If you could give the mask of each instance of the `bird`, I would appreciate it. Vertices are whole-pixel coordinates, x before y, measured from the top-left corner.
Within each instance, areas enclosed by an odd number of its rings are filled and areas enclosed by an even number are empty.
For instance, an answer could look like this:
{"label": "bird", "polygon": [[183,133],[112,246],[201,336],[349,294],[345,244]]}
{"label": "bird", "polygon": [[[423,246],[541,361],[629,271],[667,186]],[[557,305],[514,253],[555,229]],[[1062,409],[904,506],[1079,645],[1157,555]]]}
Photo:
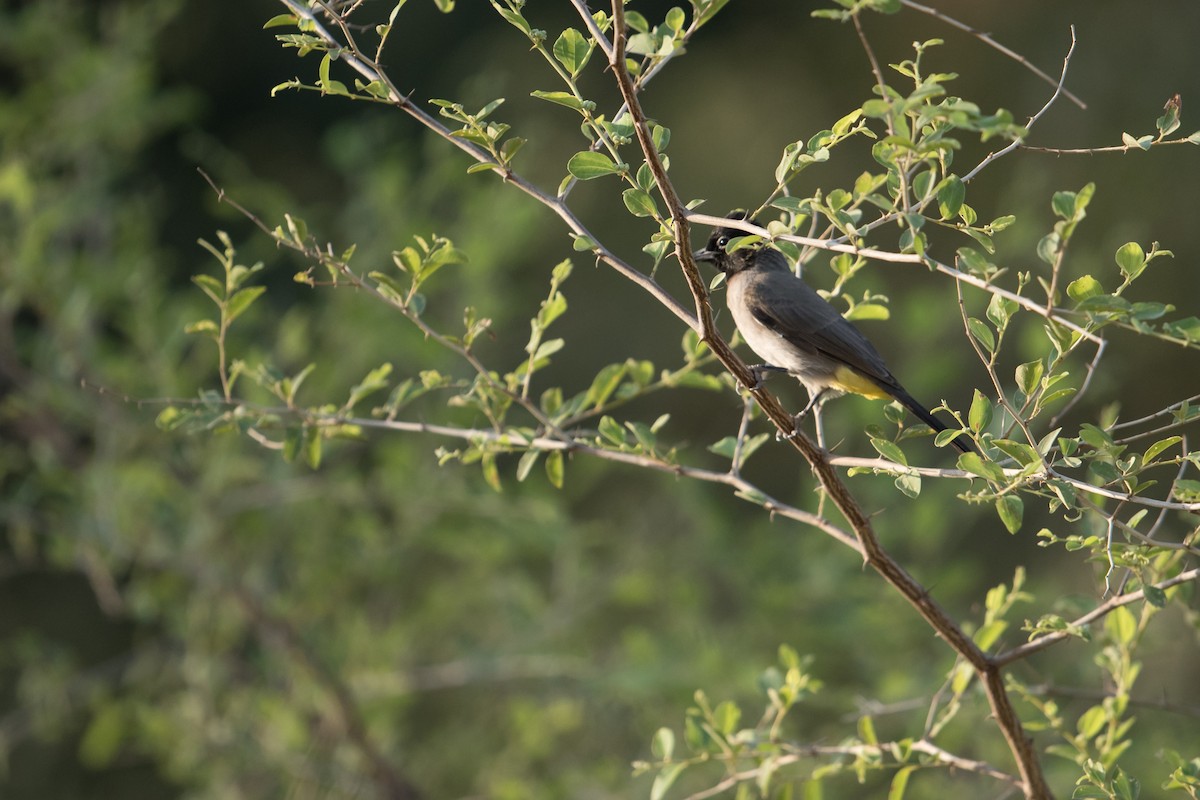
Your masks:
{"label": "bird", "polygon": [[[726,276],[726,302],[739,332],[751,349],[768,363],[751,367],[758,383],[767,372],[788,372],[806,388],[810,402],[796,417],[797,423],[821,401],[847,392],[875,399],[894,399],[938,433],[948,428],[908,393],[887,367],[881,355],[863,333],[791,270],[783,253],[762,244],[726,251],[731,240],[747,233],[734,228],[717,227],[704,248],[692,254],[695,261],[712,265]],[[951,441],[962,453],[979,453],[964,433]],[[745,220],[745,211],[735,210],[727,217],[732,220]]]}

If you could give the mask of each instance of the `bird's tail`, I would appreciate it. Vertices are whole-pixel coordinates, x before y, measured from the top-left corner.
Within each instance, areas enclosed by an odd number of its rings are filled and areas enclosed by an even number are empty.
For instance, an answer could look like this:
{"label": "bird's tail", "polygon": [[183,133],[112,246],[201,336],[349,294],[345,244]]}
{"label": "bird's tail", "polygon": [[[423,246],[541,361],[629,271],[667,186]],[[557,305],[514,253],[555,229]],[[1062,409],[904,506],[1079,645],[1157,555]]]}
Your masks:
{"label": "bird's tail", "polygon": [[[928,410],[902,389],[896,390],[889,388],[889,393],[919,419],[927,424],[936,432],[949,429]],[[953,439],[952,444],[963,453],[974,453],[978,455],[981,453],[968,436],[964,434]]]}

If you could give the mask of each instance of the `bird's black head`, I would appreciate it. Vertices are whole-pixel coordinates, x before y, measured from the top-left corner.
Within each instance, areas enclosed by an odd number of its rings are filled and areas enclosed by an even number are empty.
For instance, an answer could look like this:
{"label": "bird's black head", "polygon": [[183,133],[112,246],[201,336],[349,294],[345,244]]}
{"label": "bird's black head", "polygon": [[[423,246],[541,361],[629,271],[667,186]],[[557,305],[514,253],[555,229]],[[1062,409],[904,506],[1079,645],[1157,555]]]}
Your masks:
{"label": "bird's black head", "polygon": [[[744,230],[722,226],[713,231],[704,249],[695,251],[693,257],[697,262],[708,263],[728,276],[735,274],[751,266],[759,250],[758,246],[753,246],[740,248],[731,253],[726,249],[732,239],[748,235]],[[733,210],[726,216],[730,219],[743,220],[748,214],[743,210]],[[759,225],[759,220],[750,220],[754,224]]]}

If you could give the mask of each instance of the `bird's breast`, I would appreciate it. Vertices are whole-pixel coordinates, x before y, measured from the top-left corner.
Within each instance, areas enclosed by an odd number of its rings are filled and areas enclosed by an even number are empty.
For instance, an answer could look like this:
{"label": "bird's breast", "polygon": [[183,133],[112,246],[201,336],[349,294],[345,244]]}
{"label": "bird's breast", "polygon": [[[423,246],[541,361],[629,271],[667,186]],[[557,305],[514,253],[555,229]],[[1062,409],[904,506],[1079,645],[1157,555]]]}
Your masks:
{"label": "bird's breast", "polygon": [[747,273],[737,273],[729,280],[727,290],[727,303],[739,332],[751,349],[768,364],[786,369],[807,385],[824,386],[832,370],[832,364],[813,350],[806,350],[789,341],[778,332],[759,321],[751,311],[755,304],[763,304],[761,298],[756,300],[753,296],[752,275]]}

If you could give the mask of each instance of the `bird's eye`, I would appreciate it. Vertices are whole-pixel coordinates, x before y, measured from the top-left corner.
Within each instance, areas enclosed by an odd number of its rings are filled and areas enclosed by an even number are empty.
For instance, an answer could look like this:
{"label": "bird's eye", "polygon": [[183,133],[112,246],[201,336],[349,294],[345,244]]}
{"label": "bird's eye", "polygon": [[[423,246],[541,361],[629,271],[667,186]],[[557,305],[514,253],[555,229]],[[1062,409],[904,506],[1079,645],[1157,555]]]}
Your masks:
{"label": "bird's eye", "polygon": [[724,250],[728,244],[731,239],[727,236],[722,236],[717,239],[716,243],[717,249]]}

